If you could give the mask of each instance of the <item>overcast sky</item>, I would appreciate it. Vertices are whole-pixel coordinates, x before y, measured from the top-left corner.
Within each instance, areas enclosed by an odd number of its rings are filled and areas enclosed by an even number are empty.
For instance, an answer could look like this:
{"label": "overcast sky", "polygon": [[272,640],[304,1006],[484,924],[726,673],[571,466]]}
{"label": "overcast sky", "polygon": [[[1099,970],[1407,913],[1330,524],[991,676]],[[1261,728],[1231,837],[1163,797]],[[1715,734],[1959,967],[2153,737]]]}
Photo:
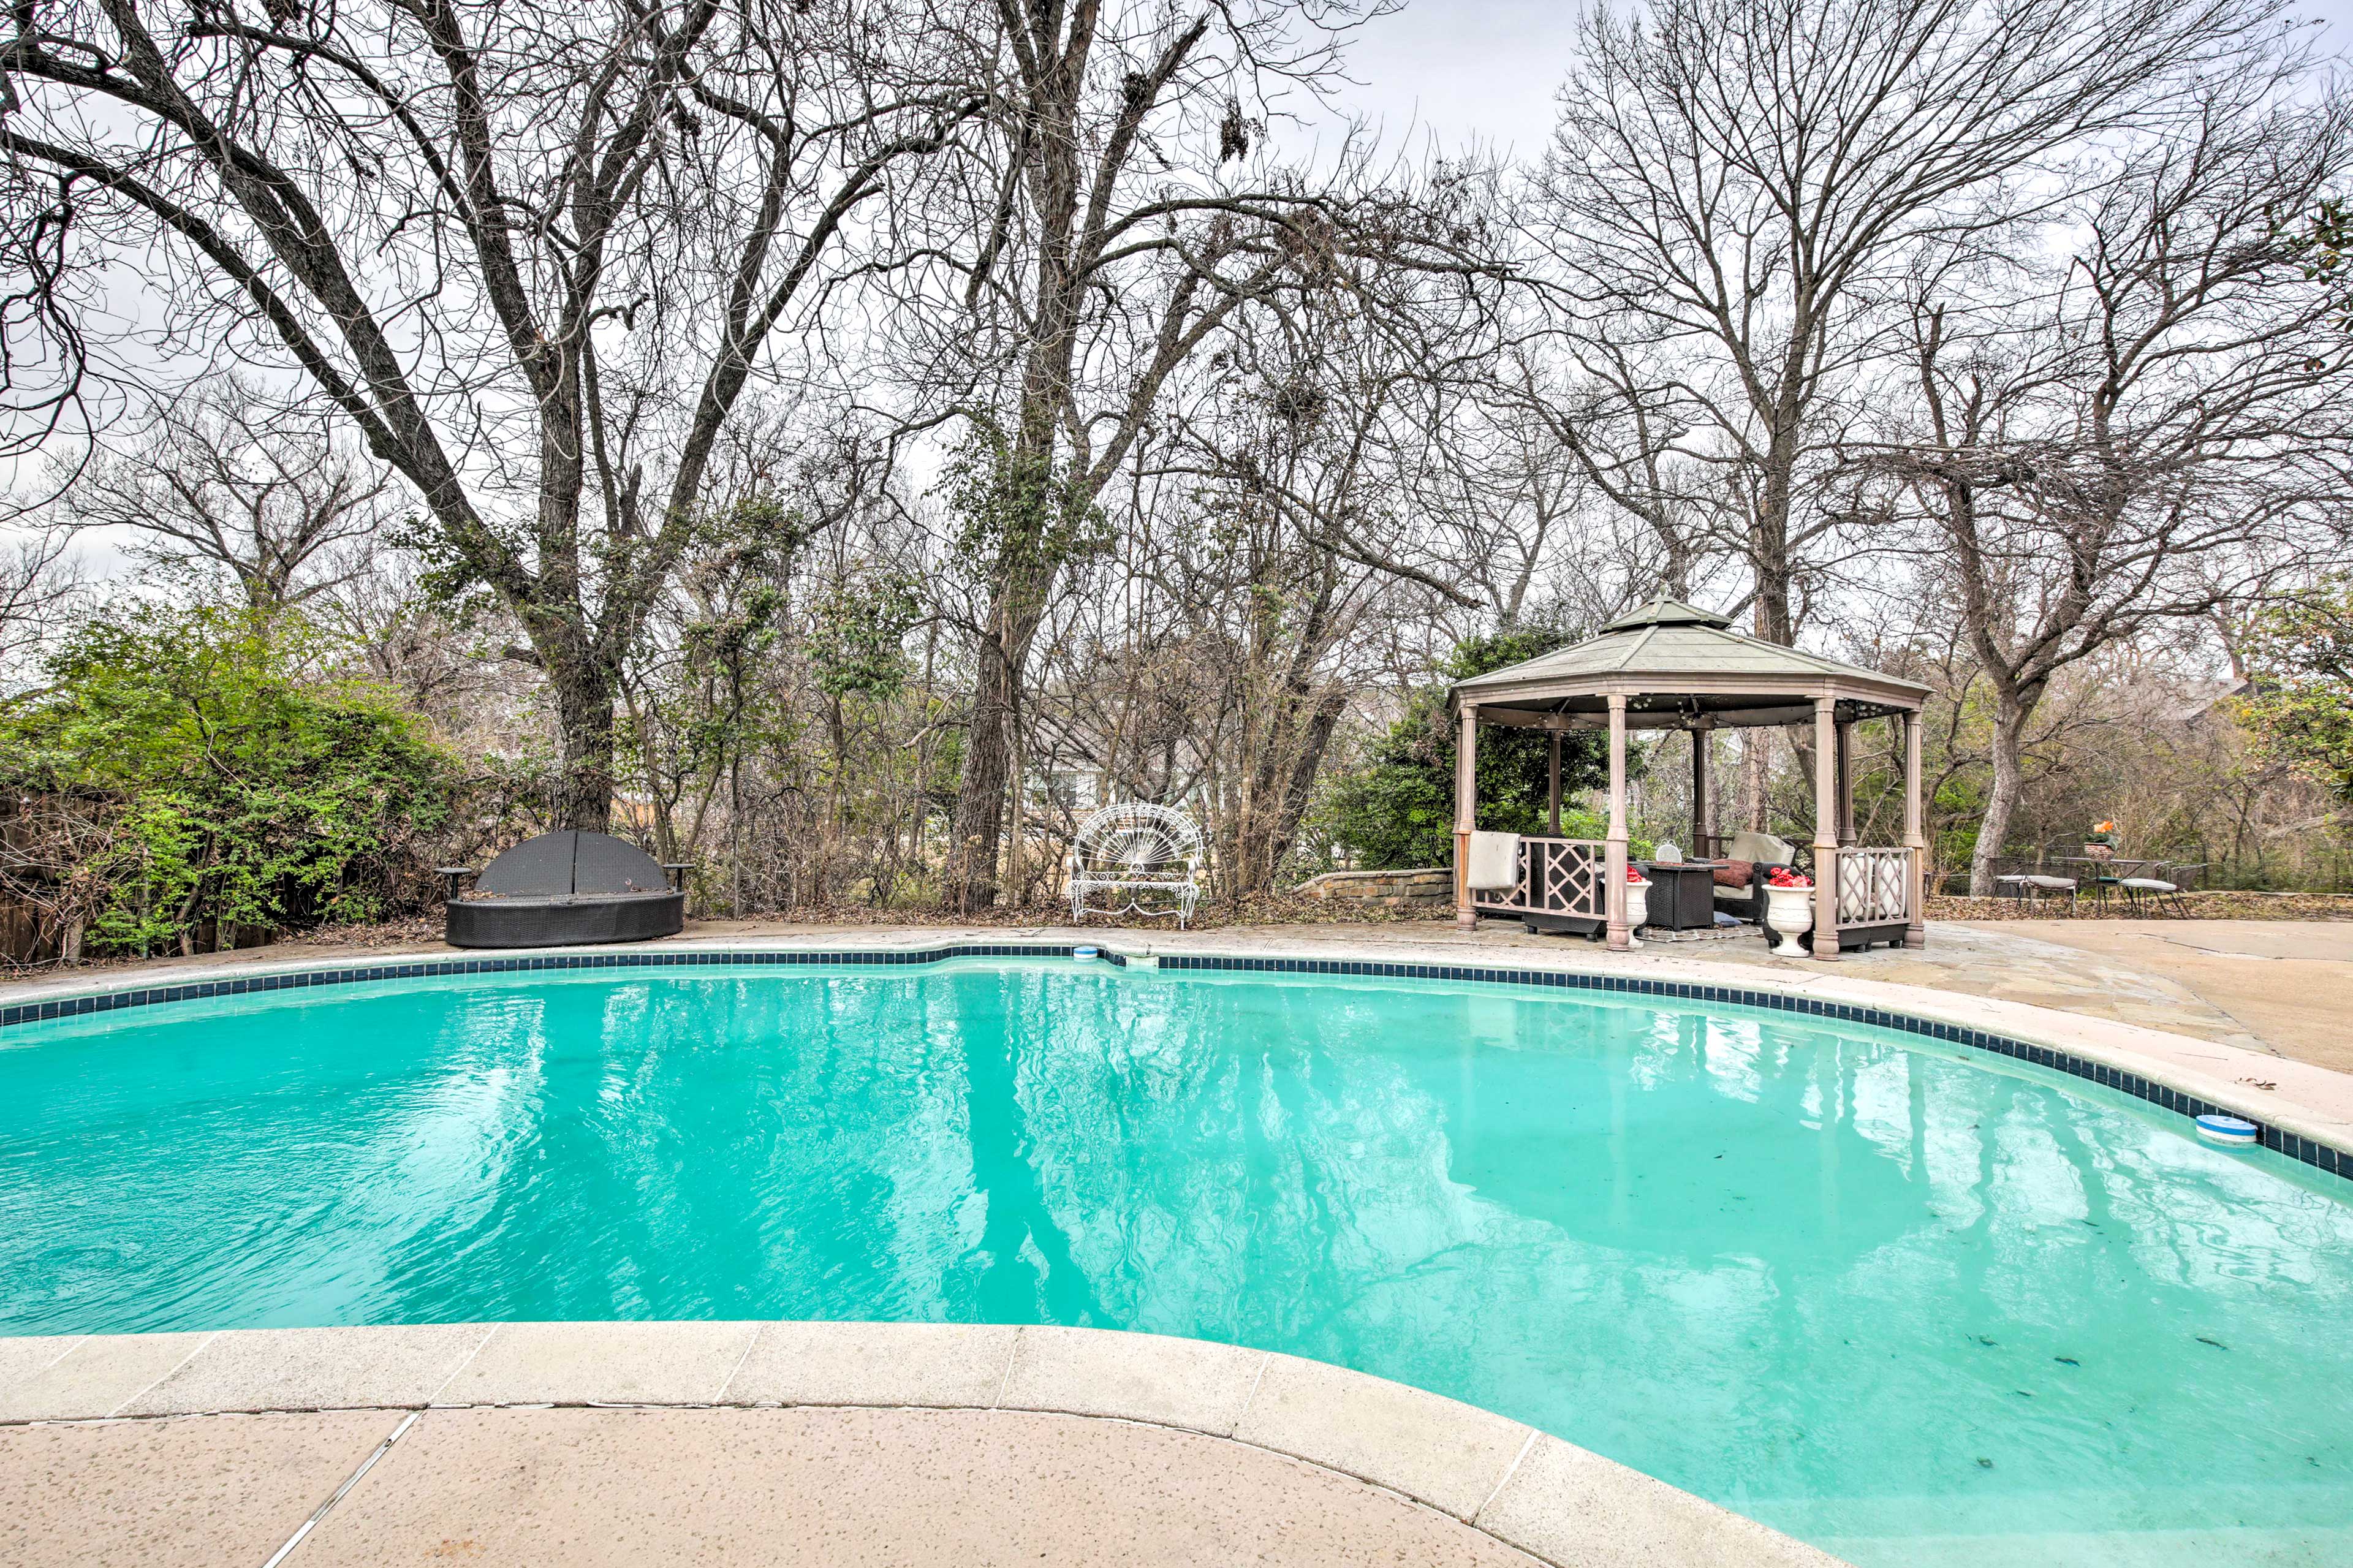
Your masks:
{"label": "overcast sky", "polygon": [[[1440,152],[1457,152],[1474,142],[1526,159],[1542,154],[1553,123],[1553,92],[1567,71],[1576,16],[1588,0],[1410,0],[1400,11],[1368,22],[1352,37],[1345,68],[1356,85],[1341,88],[1333,108],[1377,121],[1388,149],[1418,154],[1434,142]],[[2315,21],[2321,54],[2353,54],[2353,0],[2306,0],[2295,12]],[[87,537],[80,552],[87,566],[101,576],[123,570],[121,557],[105,541]],[[1304,124],[1278,131],[1278,143],[1295,147],[1332,132],[1309,115]]]}
{"label": "overcast sky", "polygon": [[1347,50],[1346,72],[1359,86],[1342,89],[1335,109],[1361,112],[1379,121],[1387,143],[1393,147],[1409,137],[1417,151],[1433,134],[1447,152],[1473,140],[1533,157],[1546,144],[1553,119],[1552,93],[1565,75],[1579,0],[1411,0],[1402,11],[1366,23],[1354,34]]}
{"label": "overcast sky", "polygon": [[[1410,0],[1401,12],[1366,24],[1348,50],[1348,72],[1360,85],[1345,95],[1360,111],[1378,119],[1392,148],[1411,130],[1416,149],[1433,134],[1442,151],[1454,151],[1472,139],[1529,157],[1538,155],[1547,142],[1553,120],[1552,94],[1567,72],[1576,17],[1588,0]],[[2295,14],[2317,21],[2321,53],[2353,53],[2353,0],[2304,0]]]}

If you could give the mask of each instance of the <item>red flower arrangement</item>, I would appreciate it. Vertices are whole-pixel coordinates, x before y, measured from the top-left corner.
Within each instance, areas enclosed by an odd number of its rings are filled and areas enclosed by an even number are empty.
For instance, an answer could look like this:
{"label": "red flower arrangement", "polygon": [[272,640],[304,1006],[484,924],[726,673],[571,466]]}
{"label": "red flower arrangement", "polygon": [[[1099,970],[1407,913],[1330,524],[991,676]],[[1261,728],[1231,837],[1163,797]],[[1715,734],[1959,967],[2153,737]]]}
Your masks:
{"label": "red flower arrangement", "polygon": [[1810,879],[1785,866],[1776,866],[1769,869],[1767,875],[1767,884],[1773,888],[1794,889],[1810,889],[1813,885]]}
{"label": "red flower arrangement", "polygon": [[1641,884],[1647,885],[1647,880],[1635,867],[1629,865],[1627,868],[1627,879],[1630,884]]}

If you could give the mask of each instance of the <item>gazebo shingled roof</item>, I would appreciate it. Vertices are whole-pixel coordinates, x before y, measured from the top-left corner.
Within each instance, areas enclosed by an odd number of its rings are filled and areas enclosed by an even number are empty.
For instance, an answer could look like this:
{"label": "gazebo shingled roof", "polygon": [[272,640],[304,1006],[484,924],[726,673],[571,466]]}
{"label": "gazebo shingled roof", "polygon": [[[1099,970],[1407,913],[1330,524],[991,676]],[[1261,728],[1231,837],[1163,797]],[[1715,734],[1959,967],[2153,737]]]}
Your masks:
{"label": "gazebo shingled roof", "polygon": [[[1477,730],[1483,725],[1542,729],[1553,733],[1548,807],[1553,837],[1524,840],[1517,892],[1484,906],[1489,913],[1522,913],[1532,930],[1551,920],[1554,929],[1602,928],[1612,948],[1630,946],[1625,879],[1630,840],[1626,811],[1626,736],[1635,729],[1691,731],[1694,830],[1706,837],[1707,732],[1717,728],[1804,726],[1812,731],[1815,808],[1813,954],[1835,958],[1844,938],[1921,944],[1926,840],[1923,830],[1920,711],[1929,692],[1925,685],[1735,632],[1726,617],[1662,596],[1613,621],[1584,642],[1456,683],[1448,697],[1459,725],[1455,822],[1458,922],[1469,929],[1480,910],[1468,870],[1476,815]],[[1850,758],[1857,722],[1885,718],[1896,724],[1904,780],[1905,818],[1902,847],[1856,846]],[[1561,732],[1604,726],[1609,730],[1609,826],[1599,843],[1559,838]]]}
{"label": "gazebo shingled roof", "polygon": [[[1476,704],[1483,722],[1511,724],[1517,715],[1603,714],[1611,693],[1627,698],[1628,723],[1634,728],[1673,727],[1694,713],[1707,712],[1727,726],[1783,724],[1811,720],[1810,700],[1827,690],[1842,722],[1917,710],[1926,696],[1926,687],[1802,650],[1771,644],[1731,630],[1728,618],[1662,597],[1614,620],[1590,639],[1457,683],[1449,693],[1451,705]],[[1802,713],[1792,707],[1797,699],[1808,703]]]}

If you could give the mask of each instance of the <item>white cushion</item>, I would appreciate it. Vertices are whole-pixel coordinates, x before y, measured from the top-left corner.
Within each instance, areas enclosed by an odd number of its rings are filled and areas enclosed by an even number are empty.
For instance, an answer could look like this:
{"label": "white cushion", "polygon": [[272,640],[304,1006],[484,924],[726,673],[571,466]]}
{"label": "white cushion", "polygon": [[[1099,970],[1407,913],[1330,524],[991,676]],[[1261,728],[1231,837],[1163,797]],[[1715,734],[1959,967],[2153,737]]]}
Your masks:
{"label": "white cushion", "polygon": [[1771,835],[1745,830],[1734,837],[1725,858],[1751,861],[1769,865],[1789,865],[1794,858],[1794,847],[1786,841]]}
{"label": "white cushion", "polygon": [[2074,890],[2078,885],[2074,879],[2051,875],[2029,875],[2021,879],[2027,884],[2037,889],[2050,890]]}
{"label": "white cushion", "polygon": [[1515,889],[1519,883],[1521,837],[1515,834],[1475,831],[1470,834],[1466,886],[1474,890],[1491,891]]}
{"label": "white cushion", "polygon": [[2179,890],[2176,884],[2151,878],[2126,878],[2121,879],[2119,885],[2125,888],[2138,890],[2166,893],[2171,893]]}

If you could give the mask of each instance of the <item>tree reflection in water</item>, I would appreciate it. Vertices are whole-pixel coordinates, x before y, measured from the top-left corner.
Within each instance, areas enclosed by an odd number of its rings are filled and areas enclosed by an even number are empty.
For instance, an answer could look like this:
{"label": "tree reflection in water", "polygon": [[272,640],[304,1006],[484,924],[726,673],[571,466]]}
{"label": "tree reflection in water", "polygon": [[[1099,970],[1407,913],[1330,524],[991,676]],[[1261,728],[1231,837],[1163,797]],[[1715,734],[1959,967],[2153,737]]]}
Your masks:
{"label": "tree reflection in water", "polygon": [[1,1328],[41,1332],[341,1322],[636,1317],[902,1319],[1086,1324],[1206,1337],[1325,1359],[1445,1393],[1529,1421],[1872,1563],[1912,1562],[1924,1536],[1969,1539],[1973,1563],[2044,1562],[2052,1531],[2084,1533],[2112,1559],[2253,1527],[2267,1550],[2353,1562],[2353,1205],[2278,1157],[2207,1151],[2148,1108],[2047,1074],[1951,1055],[1853,1025],[1481,986],[1273,976],[1170,976],[1014,963],[908,972],[679,971],[359,987],[45,1026],[0,1058]]}

